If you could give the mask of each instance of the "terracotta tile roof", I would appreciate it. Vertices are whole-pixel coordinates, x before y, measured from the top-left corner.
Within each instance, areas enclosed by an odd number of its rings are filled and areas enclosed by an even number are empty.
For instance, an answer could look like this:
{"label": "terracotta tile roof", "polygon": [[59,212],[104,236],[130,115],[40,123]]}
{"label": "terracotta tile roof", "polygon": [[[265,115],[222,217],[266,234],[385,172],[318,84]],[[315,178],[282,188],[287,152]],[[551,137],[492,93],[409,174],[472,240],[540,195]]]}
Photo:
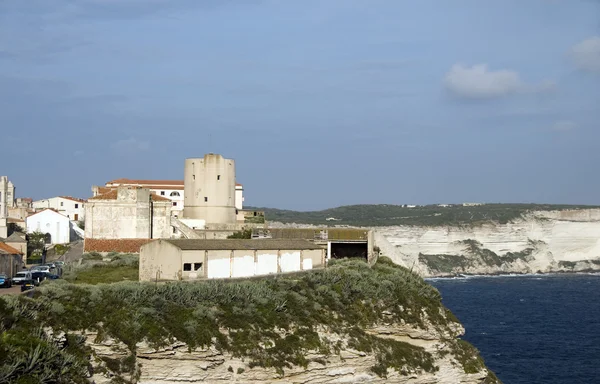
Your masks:
{"label": "terracotta tile roof", "polygon": [[243,187],[243,185],[239,183],[236,183],[236,187],[239,186],[239,187]]}
{"label": "terracotta tile roof", "polygon": [[78,202],[85,203],[85,200],[83,199],[73,197],[69,196],[58,196],[61,198],[70,200]]}
{"label": "terracotta tile roof", "polygon": [[[118,193],[118,189],[109,189],[109,191],[103,194],[98,195],[90,198],[87,200],[117,200]],[[170,199],[151,193],[152,201],[171,201]]]}
{"label": "terracotta tile roof", "polygon": [[139,253],[141,246],[149,242],[153,241],[153,239],[100,239],[86,238],[84,241],[84,252],[109,252],[132,253]]}
{"label": "terracotta tile roof", "polygon": [[0,242],[0,254],[11,255],[19,254],[17,255],[23,255],[23,252],[20,251],[8,245],[3,242]]}
{"label": "terracotta tile roof", "polygon": [[112,184],[135,185],[145,185],[143,186],[149,185],[168,186],[172,185],[183,186],[185,181],[181,180],[140,180],[132,179],[122,178],[107,182],[106,184]]}
{"label": "terracotta tile roof", "polygon": [[28,216],[29,217],[33,216],[45,211],[49,210],[54,212],[62,216],[66,217],[68,216],[66,216],[55,209],[53,208],[45,208],[41,210],[33,213]]}

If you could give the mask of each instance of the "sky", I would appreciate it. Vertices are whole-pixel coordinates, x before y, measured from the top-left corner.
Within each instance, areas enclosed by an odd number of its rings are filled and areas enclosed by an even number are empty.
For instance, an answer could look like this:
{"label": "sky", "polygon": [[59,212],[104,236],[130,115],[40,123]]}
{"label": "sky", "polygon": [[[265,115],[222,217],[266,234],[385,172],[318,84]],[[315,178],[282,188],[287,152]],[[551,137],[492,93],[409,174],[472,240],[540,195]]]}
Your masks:
{"label": "sky", "polygon": [[183,179],[184,160],[211,152],[235,159],[237,181],[245,185],[245,205],[302,210],[315,210],[351,204],[414,204],[480,202],[600,204],[600,1],[588,0],[184,0],[2,0],[0,6],[0,175],[7,175],[16,186],[16,197],[45,198],[60,195],[91,197],[91,185],[102,185],[112,179]]}

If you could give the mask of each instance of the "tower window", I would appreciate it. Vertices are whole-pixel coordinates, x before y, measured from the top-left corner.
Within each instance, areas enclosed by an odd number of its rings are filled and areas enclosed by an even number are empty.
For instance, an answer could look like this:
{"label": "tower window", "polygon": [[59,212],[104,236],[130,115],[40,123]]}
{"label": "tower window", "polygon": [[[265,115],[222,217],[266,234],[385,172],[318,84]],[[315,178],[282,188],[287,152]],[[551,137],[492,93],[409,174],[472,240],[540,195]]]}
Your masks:
{"label": "tower window", "polygon": [[192,175],[193,179],[194,181],[195,179],[195,175]]}
{"label": "tower window", "polygon": [[220,175],[217,175],[217,180],[220,180]]}
{"label": "tower window", "polygon": [[207,202],[208,202],[208,197],[204,197],[204,201]]}

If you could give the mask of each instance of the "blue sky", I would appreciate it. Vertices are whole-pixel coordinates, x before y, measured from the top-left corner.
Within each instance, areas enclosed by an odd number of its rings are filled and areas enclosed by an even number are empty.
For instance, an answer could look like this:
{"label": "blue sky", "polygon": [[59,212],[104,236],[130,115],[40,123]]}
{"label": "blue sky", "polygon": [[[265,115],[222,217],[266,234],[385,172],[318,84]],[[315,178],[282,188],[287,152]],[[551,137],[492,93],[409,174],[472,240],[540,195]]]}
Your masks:
{"label": "blue sky", "polygon": [[0,3],[0,173],[15,182],[18,196],[40,198],[58,195],[91,196],[90,186],[121,177],[141,179],[182,179],[184,159],[214,152],[236,160],[238,182],[244,183],[247,205],[306,210],[361,203],[421,204],[443,202],[519,202],[600,204],[600,150],[600,2],[592,0],[410,0],[72,0],[5,0]]}

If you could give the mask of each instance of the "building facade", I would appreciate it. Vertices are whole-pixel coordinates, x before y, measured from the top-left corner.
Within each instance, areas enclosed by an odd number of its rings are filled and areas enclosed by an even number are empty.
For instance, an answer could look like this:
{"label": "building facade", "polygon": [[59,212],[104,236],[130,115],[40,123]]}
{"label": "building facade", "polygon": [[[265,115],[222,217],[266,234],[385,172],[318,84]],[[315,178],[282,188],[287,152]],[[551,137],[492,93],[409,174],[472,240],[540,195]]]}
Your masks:
{"label": "building facade", "polygon": [[206,154],[203,158],[190,158],[185,160],[184,177],[184,187],[185,195],[183,217],[190,219],[203,219],[208,224],[236,224],[236,207],[235,200],[236,192],[235,169],[235,160],[227,159],[219,154]]}
{"label": "building facade", "polygon": [[[123,178],[113,180],[108,182],[103,186],[92,186],[92,196],[94,197],[103,194],[121,187],[148,188],[154,194],[167,198],[172,201],[171,212],[174,217],[183,218],[183,213],[185,201],[185,193],[184,180],[151,180],[129,179]],[[235,187],[235,207],[240,210],[243,209],[244,193],[243,185],[238,183]]]}
{"label": "building facade", "polygon": [[8,235],[8,230],[7,219],[9,216],[9,209],[14,207],[15,189],[13,183],[9,181],[7,176],[0,176],[0,238],[6,238]]}
{"label": "building facade", "polygon": [[169,238],[172,232],[171,225],[171,200],[153,193],[147,188],[119,187],[104,194],[95,196],[89,199],[86,204],[85,227],[85,239],[138,239]]}
{"label": "building facade", "polygon": [[230,239],[226,240],[164,239],[147,243],[140,248],[140,281],[171,280],[189,280],[205,278],[233,278],[301,271],[325,266],[326,248],[305,240],[260,239],[256,240]]}
{"label": "building facade", "polygon": [[107,182],[104,187],[93,186],[92,189],[93,196],[103,194],[121,187],[145,188],[150,190],[150,192],[162,197],[169,199],[172,202],[171,207],[171,212],[173,216],[180,217],[184,207],[184,182],[181,180],[149,180],[127,179],[123,178]]}
{"label": "building facade", "polygon": [[24,256],[22,252],[10,246],[3,242],[0,242],[0,272],[12,278],[18,271],[21,271],[24,265],[23,260]]}
{"label": "building facade", "polygon": [[27,233],[40,232],[46,234],[47,238],[49,238],[51,244],[68,244],[71,240],[71,223],[68,217],[52,209],[48,208],[31,215],[26,218]]}
{"label": "building facade", "polygon": [[32,205],[33,209],[37,211],[45,209],[52,209],[64,215],[74,221],[85,220],[85,200],[68,196],[59,196],[51,198],[33,201]]}

